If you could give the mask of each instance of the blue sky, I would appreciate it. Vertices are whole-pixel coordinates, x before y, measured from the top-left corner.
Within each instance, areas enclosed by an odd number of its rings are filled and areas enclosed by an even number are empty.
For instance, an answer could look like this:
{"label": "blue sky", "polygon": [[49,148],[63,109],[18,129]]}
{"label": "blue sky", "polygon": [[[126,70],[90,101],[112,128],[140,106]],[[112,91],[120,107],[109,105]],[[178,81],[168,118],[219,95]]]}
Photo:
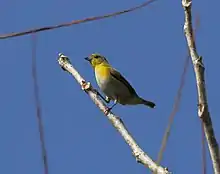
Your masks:
{"label": "blue sky", "polygon": [[[133,86],[139,95],[145,98],[156,102],[157,108],[153,110],[142,106],[116,106],[113,111],[121,117],[139,144],[152,158],[156,159],[178,87],[187,51],[186,43],[183,31],[184,14],[180,1],[163,1],[159,0],[146,8],[127,14],[103,20],[96,21],[50,31],[37,33],[37,66],[45,136],[49,165],[49,173],[53,174],[90,173],[150,173],[145,167],[136,163],[127,145],[109,122],[91,101],[87,95],[81,91],[80,87],[70,75],[61,70],[57,62],[58,53],[61,52],[70,57],[72,63],[85,79],[89,81],[96,87],[93,71],[89,65],[83,58],[94,52],[98,52],[106,56],[111,64],[121,72]],[[35,111],[31,70],[31,35],[0,41],[1,55],[1,63],[0,76],[2,80],[0,94],[1,115],[0,120],[0,160],[1,164],[0,173],[9,174],[38,174],[43,173],[38,127]],[[143,2],[139,0],[125,1],[127,0],[107,1],[95,0],[91,1],[79,0],[72,1],[68,0],[54,1],[2,0],[0,10],[1,34],[65,22],[108,13],[131,7]],[[194,72],[190,63],[185,83],[180,110],[175,117],[174,122],[162,163],[175,173],[201,173],[201,130],[200,121],[197,115],[197,93]],[[220,83],[217,76],[220,72],[218,55],[220,38],[219,34],[220,26],[218,20],[220,2],[193,1],[193,14],[199,14],[201,23],[197,36],[197,46],[199,54],[203,56],[206,69],[206,81],[211,114],[217,140],[220,141],[219,112],[219,93]],[[207,167],[208,173],[213,173],[209,155],[207,155]]]}

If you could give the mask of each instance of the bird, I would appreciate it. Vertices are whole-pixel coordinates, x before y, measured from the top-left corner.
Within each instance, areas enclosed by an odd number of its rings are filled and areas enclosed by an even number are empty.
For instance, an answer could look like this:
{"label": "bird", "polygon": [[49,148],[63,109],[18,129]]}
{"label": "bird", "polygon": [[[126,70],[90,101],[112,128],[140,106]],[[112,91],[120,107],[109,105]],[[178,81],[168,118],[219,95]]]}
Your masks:
{"label": "bird", "polygon": [[155,103],[144,99],[139,96],[129,82],[125,79],[121,73],[111,66],[107,58],[98,53],[94,53],[85,58],[85,60],[89,61],[95,73],[96,82],[101,90],[106,96],[105,99],[103,96],[102,99],[103,99],[108,103],[112,100],[114,103],[111,108],[108,109],[110,110],[118,103],[122,105],[135,105],[142,104],[148,106],[149,108],[153,108],[156,106]]}

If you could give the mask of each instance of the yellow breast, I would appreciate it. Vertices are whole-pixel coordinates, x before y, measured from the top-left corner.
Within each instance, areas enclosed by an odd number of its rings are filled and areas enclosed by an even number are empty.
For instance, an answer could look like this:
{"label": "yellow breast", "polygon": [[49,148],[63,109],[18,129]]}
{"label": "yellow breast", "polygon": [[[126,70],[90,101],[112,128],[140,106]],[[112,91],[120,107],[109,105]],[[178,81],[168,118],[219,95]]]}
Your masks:
{"label": "yellow breast", "polygon": [[95,68],[96,79],[97,78],[102,79],[103,80],[109,78],[110,72],[110,68],[112,67],[104,65],[100,64],[101,65],[97,65]]}

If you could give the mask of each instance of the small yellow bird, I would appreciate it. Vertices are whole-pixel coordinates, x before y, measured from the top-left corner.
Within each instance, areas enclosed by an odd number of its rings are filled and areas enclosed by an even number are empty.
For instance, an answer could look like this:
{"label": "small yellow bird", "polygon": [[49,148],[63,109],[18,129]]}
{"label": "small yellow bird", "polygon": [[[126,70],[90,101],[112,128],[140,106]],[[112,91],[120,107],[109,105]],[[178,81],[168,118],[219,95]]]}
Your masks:
{"label": "small yellow bird", "polygon": [[102,91],[106,96],[105,101],[109,104],[110,100],[114,101],[114,105],[109,109],[111,109],[118,103],[122,104],[123,105],[132,105],[143,104],[151,108],[155,108],[155,103],[145,100],[137,95],[136,91],[134,89],[124,77],[115,69],[111,66],[105,57],[99,54],[91,54],[90,56],[85,58],[88,62],[89,61],[93,68],[95,72],[95,74],[96,80],[98,85]]}

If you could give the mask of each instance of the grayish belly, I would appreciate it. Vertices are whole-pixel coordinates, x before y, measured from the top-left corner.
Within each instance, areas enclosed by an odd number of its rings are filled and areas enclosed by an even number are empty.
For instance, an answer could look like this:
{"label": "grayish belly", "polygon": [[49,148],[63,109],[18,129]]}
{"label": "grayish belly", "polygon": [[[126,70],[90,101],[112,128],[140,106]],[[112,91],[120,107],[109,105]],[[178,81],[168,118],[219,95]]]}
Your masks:
{"label": "grayish belly", "polygon": [[112,100],[117,100],[118,102],[119,103],[124,105],[125,104],[132,104],[134,100],[132,99],[135,99],[131,96],[133,96],[125,85],[121,82],[113,78],[110,79],[112,80],[101,80],[101,79],[96,77],[98,85],[104,94],[110,98]]}

